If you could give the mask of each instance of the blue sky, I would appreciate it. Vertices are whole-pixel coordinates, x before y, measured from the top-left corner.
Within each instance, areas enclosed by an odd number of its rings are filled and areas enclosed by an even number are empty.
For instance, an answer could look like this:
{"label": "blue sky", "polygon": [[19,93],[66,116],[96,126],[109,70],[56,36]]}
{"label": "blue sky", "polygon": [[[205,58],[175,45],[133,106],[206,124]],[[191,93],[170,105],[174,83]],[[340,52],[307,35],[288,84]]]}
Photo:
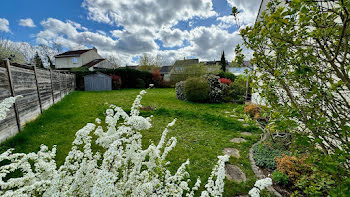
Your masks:
{"label": "blue sky", "polygon": [[3,38],[18,42],[27,42],[33,45],[42,44],[46,45],[59,44],[65,51],[95,46],[103,56],[115,56],[124,64],[133,64],[137,63],[138,56],[145,54],[161,57],[164,61],[169,62],[185,57],[195,57],[204,60],[211,60],[220,58],[220,54],[224,49],[229,59],[234,57],[233,49],[235,45],[242,42],[237,30],[237,26],[230,14],[232,6],[237,6],[242,12],[240,20],[243,25],[251,25],[254,21],[261,0],[140,0],[136,1],[124,0],[39,0],[4,0],[2,4],[2,10],[0,14],[0,34]]}

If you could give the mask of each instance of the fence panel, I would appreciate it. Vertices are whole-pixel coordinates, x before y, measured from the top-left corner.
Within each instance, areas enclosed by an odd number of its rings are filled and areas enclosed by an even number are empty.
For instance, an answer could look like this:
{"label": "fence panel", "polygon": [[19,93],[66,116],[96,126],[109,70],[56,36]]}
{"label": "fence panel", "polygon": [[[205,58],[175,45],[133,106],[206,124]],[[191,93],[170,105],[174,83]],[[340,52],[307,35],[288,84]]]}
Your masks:
{"label": "fence panel", "polygon": [[[13,136],[30,121],[35,119],[41,112],[41,106],[43,110],[48,109],[52,104],[56,103],[69,93],[75,89],[75,75],[73,74],[36,68],[34,72],[33,66],[20,65],[16,64],[11,66],[5,62],[0,63],[0,102],[6,98],[16,95],[22,95],[24,98],[20,98],[16,101],[17,117],[16,115],[16,111],[14,107],[11,108],[7,115],[6,119],[0,122],[0,143]],[[13,88],[11,90],[11,83]]]}
{"label": "fence panel", "polygon": [[[0,142],[1,142],[12,136],[16,134],[18,130],[16,119],[15,111],[13,107],[8,112],[6,117],[4,120],[0,121]],[[0,101],[1,101],[11,96],[11,92],[9,82],[9,80],[6,68],[2,67],[0,67]]]}

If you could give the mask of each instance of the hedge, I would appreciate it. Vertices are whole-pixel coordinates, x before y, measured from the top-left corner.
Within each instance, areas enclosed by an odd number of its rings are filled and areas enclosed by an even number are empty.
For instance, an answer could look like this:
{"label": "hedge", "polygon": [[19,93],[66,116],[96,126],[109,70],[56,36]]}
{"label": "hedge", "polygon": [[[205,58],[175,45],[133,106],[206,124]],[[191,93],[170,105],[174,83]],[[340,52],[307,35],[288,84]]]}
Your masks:
{"label": "hedge", "polygon": [[72,70],[71,72],[76,74],[76,86],[78,90],[84,90],[84,76],[96,73],[96,72],[100,72],[111,76],[112,75],[116,75],[120,76],[122,82],[121,84],[121,88],[144,88],[149,86],[149,84],[153,83],[152,80],[152,73],[151,73],[144,71],[140,71],[136,70],[126,67],[127,68],[122,68],[110,69],[93,71],[83,70]]}

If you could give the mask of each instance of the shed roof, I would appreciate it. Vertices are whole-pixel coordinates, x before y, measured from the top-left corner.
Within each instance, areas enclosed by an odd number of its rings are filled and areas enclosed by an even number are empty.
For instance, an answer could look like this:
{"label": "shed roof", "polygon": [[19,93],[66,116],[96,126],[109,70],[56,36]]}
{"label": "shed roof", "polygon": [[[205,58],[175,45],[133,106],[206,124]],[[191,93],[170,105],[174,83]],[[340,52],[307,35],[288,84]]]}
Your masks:
{"label": "shed roof", "polygon": [[108,75],[101,72],[97,72],[92,74],[86,75],[85,74],[84,78],[87,77],[92,77],[97,75],[106,77],[110,78],[112,77]]}

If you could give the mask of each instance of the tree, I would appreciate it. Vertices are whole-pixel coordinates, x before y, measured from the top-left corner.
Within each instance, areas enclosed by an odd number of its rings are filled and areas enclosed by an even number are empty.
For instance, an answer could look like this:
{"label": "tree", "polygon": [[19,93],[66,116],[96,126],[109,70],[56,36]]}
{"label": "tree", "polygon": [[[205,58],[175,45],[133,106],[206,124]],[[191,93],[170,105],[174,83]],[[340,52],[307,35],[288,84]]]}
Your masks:
{"label": "tree", "polygon": [[232,11],[231,15],[233,16],[238,27],[240,28],[239,20],[238,15],[240,13],[237,7],[232,7]]}
{"label": "tree", "polygon": [[51,69],[55,69],[55,66],[52,61],[48,54],[46,54],[49,64],[49,65]]}
{"label": "tree", "polygon": [[41,68],[45,68],[44,67],[43,63],[38,53],[37,51],[34,57],[34,63],[37,67]]}
{"label": "tree", "polygon": [[19,51],[12,45],[11,46],[11,41],[10,41],[6,39],[0,38],[0,59],[8,59],[11,61],[9,62],[14,62],[22,64],[26,63],[25,62],[25,58],[23,54]]}
{"label": "tree", "polygon": [[227,64],[225,57],[224,50],[221,57],[221,63],[220,61],[222,71],[225,72],[226,72],[226,68]]}
{"label": "tree", "polygon": [[107,57],[107,60],[114,65],[114,68],[118,68],[121,67],[121,62],[119,57],[112,55],[111,55]]}
{"label": "tree", "polygon": [[160,56],[153,56],[146,53],[142,55],[139,60],[139,65],[137,69],[141,71],[153,72],[155,69],[159,69],[161,60]]}
{"label": "tree", "polygon": [[245,45],[254,51],[254,56],[252,63],[256,66],[255,89],[263,98],[271,117],[270,126],[279,131],[296,133],[305,145],[310,144],[309,148],[315,155],[318,150],[314,147],[320,147],[322,151],[315,159],[319,160],[327,158],[328,161],[316,162],[323,171],[335,167],[336,171],[327,171],[340,183],[345,184],[342,173],[347,174],[350,164],[350,144],[349,140],[350,130],[349,124],[350,116],[350,103],[349,99],[350,85],[350,30],[349,26],[350,20],[350,2],[341,0],[332,2],[322,1],[318,2],[306,0],[291,0],[286,8],[277,1],[273,1],[268,4],[267,10],[253,27],[247,27],[240,31]]}
{"label": "tree", "polygon": [[194,77],[200,77],[204,75],[209,73],[208,71],[208,67],[203,64],[204,63],[198,63],[200,64],[195,64],[183,66],[185,68],[183,69],[175,72],[171,74],[171,81],[176,82],[183,81],[189,78]]}

